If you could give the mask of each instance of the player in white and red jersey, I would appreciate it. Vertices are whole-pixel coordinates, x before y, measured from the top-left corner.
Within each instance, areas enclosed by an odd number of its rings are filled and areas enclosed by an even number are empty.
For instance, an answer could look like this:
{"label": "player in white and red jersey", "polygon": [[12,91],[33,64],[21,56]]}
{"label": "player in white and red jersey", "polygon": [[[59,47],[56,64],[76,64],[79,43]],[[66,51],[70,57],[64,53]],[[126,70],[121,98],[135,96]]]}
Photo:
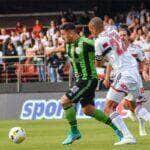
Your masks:
{"label": "player in white and red jersey", "polygon": [[[125,99],[123,103],[125,107],[130,109],[135,114],[139,121],[139,134],[142,136],[147,135],[144,125],[144,121],[150,121],[150,114],[142,105],[144,101],[136,101],[132,95],[133,94],[129,94]],[[128,47],[127,49],[137,61],[140,67],[141,66],[143,69],[145,66],[146,58],[144,52],[140,46],[132,43],[129,38],[129,34],[128,30],[125,29],[121,29],[119,33],[121,38],[127,46]],[[143,96],[144,90],[142,80],[142,78],[140,78],[140,88],[141,96]],[[143,76],[145,80],[146,80],[148,76],[143,70]],[[145,100],[144,97],[143,100]]]}
{"label": "player in white and red jersey", "polygon": [[105,109],[105,113],[109,115],[112,121],[122,132],[124,137],[120,142],[114,144],[117,145],[127,144],[129,143],[131,144],[136,143],[136,140],[128,129],[121,117],[116,110],[116,108],[120,102],[128,93],[132,93],[135,99],[140,99],[140,77],[136,61],[132,56],[126,49],[126,45],[124,43],[121,39],[119,35],[115,30],[111,30],[110,32],[104,31],[104,29],[103,24],[101,19],[97,17],[96,17],[92,19],[91,20],[89,24],[89,29],[91,33],[97,37],[95,41],[95,52],[96,60],[100,61],[104,58],[106,58],[114,69],[115,69],[117,74],[116,75],[115,79],[108,92],[106,98],[107,100]]}

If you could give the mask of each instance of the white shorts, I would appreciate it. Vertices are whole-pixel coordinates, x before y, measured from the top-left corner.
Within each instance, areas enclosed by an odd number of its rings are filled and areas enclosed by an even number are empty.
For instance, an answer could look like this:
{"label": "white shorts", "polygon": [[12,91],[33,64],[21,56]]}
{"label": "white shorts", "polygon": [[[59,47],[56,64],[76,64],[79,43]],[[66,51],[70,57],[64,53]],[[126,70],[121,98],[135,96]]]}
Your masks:
{"label": "white shorts", "polygon": [[137,100],[137,99],[141,99],[141,94],[140,90],[141,84],[141,78],[139,74],[140,73],[133,73],[133,72],[129,74],[120,73],[116,76],[114,81],[109,90],[106,97],[108,99],[106,100],[111,100],[116,102],[119,103],[120,103],[122,99],[130,93],[132,95],[132,99]]}

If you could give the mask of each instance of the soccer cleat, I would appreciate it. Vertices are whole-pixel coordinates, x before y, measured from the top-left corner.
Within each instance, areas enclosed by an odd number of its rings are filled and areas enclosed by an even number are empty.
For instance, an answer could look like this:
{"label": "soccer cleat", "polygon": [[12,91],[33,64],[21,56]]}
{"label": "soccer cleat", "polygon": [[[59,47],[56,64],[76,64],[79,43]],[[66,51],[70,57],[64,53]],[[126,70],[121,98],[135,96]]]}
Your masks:
{"label": "soccer cleat", "polygon": [[121,131],[119,130],[115,130],[115,133],[119,140],[120,142],[123,138],[123,135]]}
{"label": "soccer cleat", "polygon": [[62,143],[64,145],[72,144],[75,140],[77,140],[81,138],[81,134],[78,130],[76,133],[70,132],[68,136]]}
{"label": "soccer cleat", "polygon": [[132,137],[125,137],[123,138],[122,138],[120,142],[115,143],[114,145],[118,145],[131,144],[135,144],[136,143],[136,139]]}

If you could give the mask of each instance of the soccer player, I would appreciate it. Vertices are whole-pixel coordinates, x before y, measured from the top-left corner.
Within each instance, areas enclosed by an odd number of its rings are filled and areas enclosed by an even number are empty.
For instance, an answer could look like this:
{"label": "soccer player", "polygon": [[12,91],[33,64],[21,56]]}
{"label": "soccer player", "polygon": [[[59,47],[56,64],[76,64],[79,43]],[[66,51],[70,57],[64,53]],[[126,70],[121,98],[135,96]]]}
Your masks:
{"label": "soccer player", "polygon": [[107,100],[105,108],[105,113],[110,117],[112,121],[119,129],[123,134],[124,138],[122,138],[120,142],[114,144],[117,145],[128,144],[132,144],[136,143],[136,140],[128,129],[126,125],[121,117],[116,110],[116,108],[121,101],[128,93],[132,93],[135,99],[140,98],[140,91],[139,93],[140,87],[140,82],[139,84],[140,77],[139,72],[137,68],[137,63],[135,59],[132,56],[126,49],[125,45],[120,38],[119,34],[114,30],[110,30],[109,32],[104,30],[103,21],[98,17],[94,17],[89,23],[89,29],[94,36],[96,37],[95,44],[95,56],[96,60],[100,62],[105,58],[107,59],[113,68],[113,69],[117,71],[115,79],[108,92],[106,98]]}
{"label": "soccer player", "polygon": [[66,51],[71,62],[74,73],[76,80],[75,85],[70,89],[68,91],[65,95],[61,97],[61,103],[65,112],[65,116],[68,121],[69,124],[71,129],[69,134],[62,144],[67,145],[65,144],[70,144],[74,141],[81,138],[81,134],[77,126],[76,113],[75,106],[74,108],[74,103],[80,102],[82,106],[82,109],[85,114],[94,118],[99,121],[104,123],[108,125],[114,130],[116,134],[120,139],[122,138],[122,134],[118,129],[111,121],[103,112],[95,108],[93,98],[94,100],[95,95],[95,91],[97,86],[98,78],[97,80],[97,75],[94,64],[95,58],[94,49],[94,45],[93,40],[88,39],[84,37],[78,35],[76,31],[75,26],[73,23],[65,23],[60,27],[62,36],[66,43],[66,46],[61,46],[57,48],[50,51],[49,53],[65,52]]}
{"label": "soccer player", "polygon": [[[147,134],[144,127],[144,121],[150,121],[150,113],[142,106],[145,101],[144,96],[143,96],[144,90],[142,81],[142,77],[140,80],[140,86],[141,98],[140,100],[142,101],[136,101],[131,94],[126,97],[124,103],[124,105],[125,107],[130,109],[135,114],[139,121],[139,134],[142,136],[147,135]],[[142,73],[144,80],[147,80],[148,76],[148,74],[144,71],[145,69],[148,65],[145,58],[144,52],[140,46],[138,45],[133,44],[130,39],[130,34],[128,30],[123,28],[124,29],[120,29],[119,33],[122,40],[123,40],[127,47],[127,49],[137,61],[137,62],[142,69]],[[142,98],[143,97],[143,100]]]}

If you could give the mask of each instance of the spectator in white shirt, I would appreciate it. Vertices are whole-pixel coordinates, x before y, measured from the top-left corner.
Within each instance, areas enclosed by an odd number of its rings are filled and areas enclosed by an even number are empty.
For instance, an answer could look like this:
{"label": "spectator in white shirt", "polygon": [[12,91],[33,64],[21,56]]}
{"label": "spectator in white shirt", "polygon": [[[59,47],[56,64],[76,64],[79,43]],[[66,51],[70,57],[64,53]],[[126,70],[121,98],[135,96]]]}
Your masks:
{"label": "spectator in white shirt", "polygon": [[6,39],[10,37],[6,32],[6,31],[3,27],[1,30],[0,39],[3,43],[7,40]]}
{"label": "spectator in white shirt", "polygon": [[23,32],[21,34],[21,42],[23,40],[23,36],[26,36],[26,38],[30,38],[30,34],[27,30],[26,26],[23,27]]}

